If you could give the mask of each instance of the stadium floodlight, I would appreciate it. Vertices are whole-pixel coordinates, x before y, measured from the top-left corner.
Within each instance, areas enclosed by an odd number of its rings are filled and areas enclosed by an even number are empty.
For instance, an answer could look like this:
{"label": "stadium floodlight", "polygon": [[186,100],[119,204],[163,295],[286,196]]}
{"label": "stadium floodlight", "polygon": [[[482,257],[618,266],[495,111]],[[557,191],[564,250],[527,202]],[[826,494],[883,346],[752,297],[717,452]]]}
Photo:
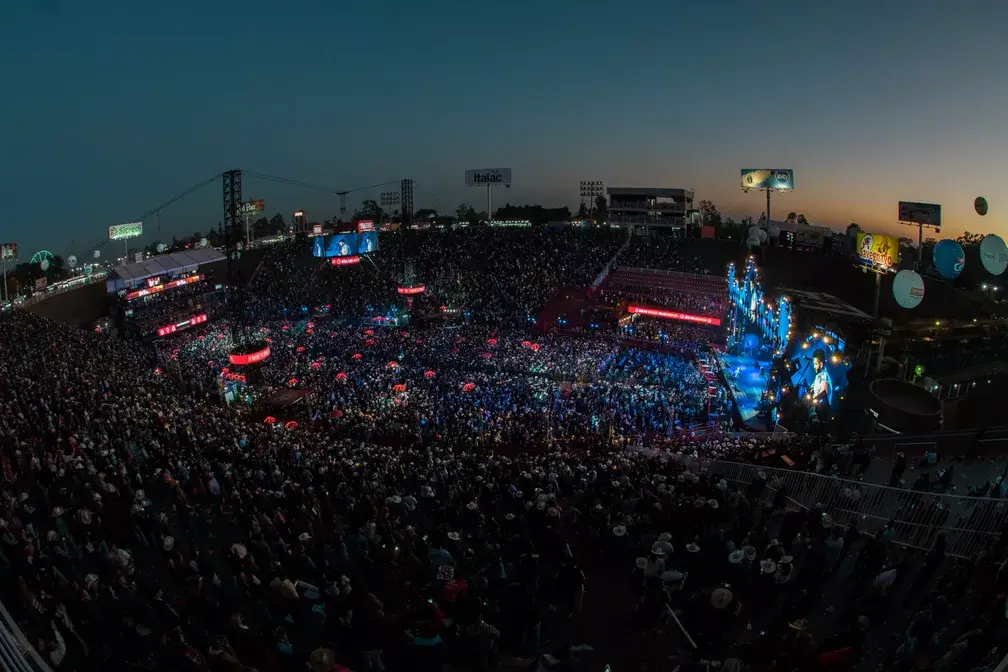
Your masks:
{"label": "stadium floodlight", "polygon": [[580,181],[580,189],[581,203],[584,204],[587,197],[588,201],[588,213],[594,212],[596,203],[598,196],[605,196],[605,190],[604,183],[601,181]]}

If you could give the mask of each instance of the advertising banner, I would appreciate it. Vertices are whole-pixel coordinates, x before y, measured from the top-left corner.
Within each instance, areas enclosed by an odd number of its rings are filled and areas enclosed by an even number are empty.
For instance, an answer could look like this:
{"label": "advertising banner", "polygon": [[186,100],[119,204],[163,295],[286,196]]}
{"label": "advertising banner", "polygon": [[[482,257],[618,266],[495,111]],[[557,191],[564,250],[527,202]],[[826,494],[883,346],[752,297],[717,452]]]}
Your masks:
{"label": "advertising banner", "polygon": [[314,236],[319,236],[323,235],[323,225],[317,223],[313,225],[312,230]]}
{"label": "advertising banner", "polygon": [[862,263],[870,267],[884,271],[895,270],[899,260],[899,243],[897,238],[887,235],[859,232],[857,236],[857,254]]}
{"label": "advertising banner", "polygon": [[359,220],[357,227],[358,233],[362,233],[375,230],[375,224],[373,220]]}
{"label": "advertising banner", "polygon": [[261,214],[264,210],[264,200],[250,200],[250,201],[240,204],[239,209],[239,215],[256,215]]}
{"label": "advertising banner", "polygon": [[9,261],[18,261],[18,244],[11,242],[9,243],[3,243],[0,247],[0,254],[2,254],[2,259]]}
{"label": "advertising banner", "polygon": [[334,257],[330,259],[331,266],[343,266],[359,264],[361,260],[360,256],[353,255],[353,256]]}
{"label": "advertising banner", "polygon": [[367,231],[359,234],[358,239],[358,254],[368,254],[378,250],[378,236],[376,231]]}
{"label": "advertising banner", "polygon": [[123,240],[141,236],[143,232],[143,222],[133,222],[116,225],[112,225],[108,227],[108,240]]}
{"label": "advertising banner", "polygon": [[425,292],[425,286],[421,285],[422,286],[402,287],[398,287],[397,290],[400,295],[414,295],[421,294]]}
{"label": "advertising banner", "polygon": [[822,247],[824,243],[824,232],[818,229],[804,228],[800,228],[795,231],[794,237],[795,246],[800,247]]}
{"label": "advertising banner", "polygon": [[794,189],[794,171],[790,169],[741,169],[741,186],[745,190],[767,189],[781,191],[789,191]]}
{"label": "advertising banner", "polygon": [[909,223],[933,227],[937,230],[940,230],[941,222],[941,206],[936,204],[900,201],[898,205],[898,221],[902,223]]}
{"label": "advertising banner", "polygon": [[465,182],[466,186],[482,186],[495,185],[510,186],[511,182],[511,168],[495,168],[491,169],[478,169],[465,171]]}
{"label": "advertising banner", "polygon": [[713,326],[720,326],[721,322],[719,318],[679,312],[633,305],[630,305],[627,310],[629,314],[634,314],[643,316],[682,321]]}

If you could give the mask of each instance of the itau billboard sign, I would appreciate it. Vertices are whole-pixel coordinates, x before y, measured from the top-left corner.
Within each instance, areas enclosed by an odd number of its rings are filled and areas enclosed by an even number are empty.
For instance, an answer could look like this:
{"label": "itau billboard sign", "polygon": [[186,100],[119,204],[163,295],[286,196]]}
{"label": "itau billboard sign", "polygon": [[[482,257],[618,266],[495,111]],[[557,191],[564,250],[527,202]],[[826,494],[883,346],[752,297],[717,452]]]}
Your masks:
{"label": "itau billboard sign", "polygon": [[478,169],[465,171],[465,180],[466,186],[511,186],[511,168],[494,168],[492,169]]}

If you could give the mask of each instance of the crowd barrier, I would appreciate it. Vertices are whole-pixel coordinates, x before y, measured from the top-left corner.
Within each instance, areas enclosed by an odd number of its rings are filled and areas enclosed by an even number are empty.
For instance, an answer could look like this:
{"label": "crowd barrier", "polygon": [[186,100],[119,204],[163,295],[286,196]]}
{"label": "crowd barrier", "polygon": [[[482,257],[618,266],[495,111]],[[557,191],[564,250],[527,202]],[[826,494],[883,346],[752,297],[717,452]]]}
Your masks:
{"label": "crowd barrier", "polygon": [[862,436],[861,441],[863,448],[873,448],[877,456],[891,457],[902,451],[908,458],[921,456],[926,452],[936,452],[944,458],[973,452],[976,456],[1008,455],[1008,427],[998,426],[984,429],[952,430],[918,435],[892,434]]}
{"label": "crowd barrier", "polygon": [[48,664],[30,644],[6,608],[0,602],[0,669],[20,672],[53,672]]}
{"label": "crowd barrier", "polygon": [[785,488],[789,509],[808,510],[818,506],[844,528],[856,522],[861,530],[873,533],[888,525],[890,540],[910,548],[930,551],[939,533],[944,533],[948,543],[948,554],[962,558],[972,558],[996,538],[1006,519],[1007,500],[919,492],[849,480],[808,472],[759,466],[729,461],[711,460],[700,462],[717,479],[724,479],[739,486],[743,491],[764,472],[768,485],[758,499],[765,505],[771,505],[779,487]]}

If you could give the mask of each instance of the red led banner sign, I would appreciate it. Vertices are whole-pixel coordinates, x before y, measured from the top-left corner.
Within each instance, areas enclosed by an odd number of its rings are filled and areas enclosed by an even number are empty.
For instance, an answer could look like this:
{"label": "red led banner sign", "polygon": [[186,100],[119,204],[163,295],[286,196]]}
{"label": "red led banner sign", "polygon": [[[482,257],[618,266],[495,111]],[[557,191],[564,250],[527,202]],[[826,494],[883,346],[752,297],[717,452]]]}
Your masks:
{"label": "red led banner sign", "polygon": [[361,233],[375,230],[375,225],[373,220],[362,220],[358,222],[358,233]]}
{"label": "red led banner sign", "polygon": [[397,291],[401,295],[414,295],[421,294],[425,292],[425,286],[415,286],[411,287],[398,287]]}
{"label": "red led banner sign", "polygon": [[174,288],[194,283],[204,279],[205,275],[193,275],[163,284],[159,284],[160,278],[152,278],[147,281],[148,287],[137,291],[126,294],[126,300],[129,301],[138,298],[162,292]]}
{"label": "red led banner sign", "polygon": [[359,264],[361,260],[360,256],[353,255],[351,256],[334,257],[330,259],[331,266],[342,266]]}
{"label": "red led banner sign", "polygon": [[166,325],[157,329],[157,335],[161,337],[169,335],[185,329],[191,326],[204,323],[207,321],[207,314],[201,314],[174,324]]}
{"label": "red led banner sign", "polygon": [[719,318],[691,314],[652,308],[630,305],[628,309],[629,314],[634,314],[651,317],[656,317],[664,319],[683,321],[712,326],[720,326],[721,322]]}
{"label": "red led banner sign", "polygon": [[244,354],[239,354],[233,353],[229,355],[229,360],[232,365],[249,365],[262,362],[269,358],[270,354],[270,349],[268,345],[258,351]]}

